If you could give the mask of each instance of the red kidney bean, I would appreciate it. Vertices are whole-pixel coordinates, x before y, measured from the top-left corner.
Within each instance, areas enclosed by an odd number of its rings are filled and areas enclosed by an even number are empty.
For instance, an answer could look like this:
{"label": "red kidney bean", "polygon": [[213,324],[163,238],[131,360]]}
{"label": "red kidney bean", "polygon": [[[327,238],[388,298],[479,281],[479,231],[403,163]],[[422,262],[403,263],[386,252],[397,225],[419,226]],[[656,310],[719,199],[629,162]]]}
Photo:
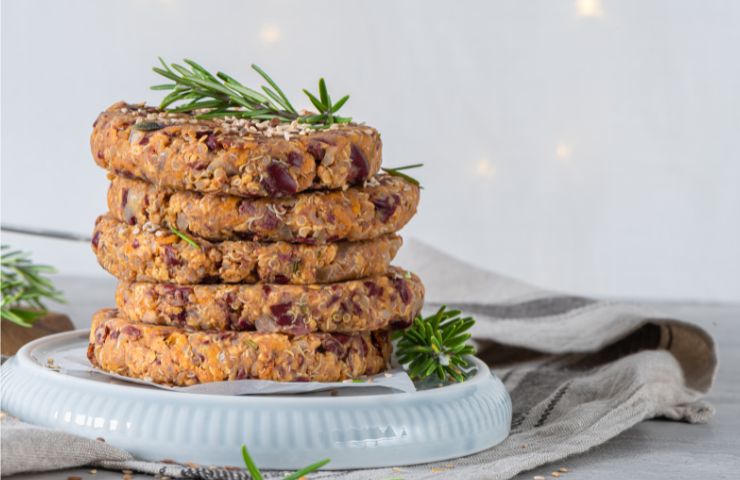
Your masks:
{"label": "red kidney bean", "polygon": [[208,133],[205,143],[209,150],[210,151],[214,151],[219,148],[219,143],[216,137],[213,133]]}
{"label": "red kidney bean", "polygon": [[189,300],[189,297],[192,293],[192,288],[188,287],[183,287],[170,284],[163,284],[162,288],[164,291],[164,295],[168,296],[168,302],[172,305],[178,307],[182,307],[188,304]]}
{"label": "red kidney bean", "polygon": [[387,222],[395,212],[397,208],[399,202],[392,196],[391,197],[379,198],[375,198],[371,200],[375,208],[375,213],[383,223]]}
{"label": "red kidney bean", "polygon": [[341,299],[340,295],[334,294],[330,297],[330,298],[325,305],[325,308],[331,307],[333,305],[338,301]]}
{"label": "red kidney bean", "polygon": [[322,144],[318,142],[312,142],[308,144],[307,149],[308,153],[314,158],[316,163],[319,164],[321,163],[326,153],[326,150]]}
{"label": "red kidney bean", "polygon": [[270,306],[270,311],[275,318],[276,324],[282,326],[287,326],[292,324],[294,320],[293,316],[288,313],[292,306],[292,302],[288,302],[284,303],[278,304]]}
{"label": "red kidney bean", "polygon": [[351,163],[348,175],[347,181],[352,184],[361,182],[367,179],[369,172],[369,164],[363,153],[356,145],[352,144],[350,151],[350,157]]}
{"label": "red kidney bean", "polygon": [[127,188],[123,188],[121,192],[121,207],[123,210],[127,206],[128,200],[128,194],[129,190]]}
{"label": "red kidney bean", "polygon": [[169,245],[164,245],[165,263],[168,266],[179,266],[181,263],[177,256],[173,247]]}
{"label": "red kidney bean", "polygon": [[379,286],[375,283],[371,281],[365,281],[364,284],[367,290],[368,295],[371,297],[380,297],[383,293],[383,288]]}
{"label": "red kidney bean", "polygon": [[231,322],[232,328],[239,331],[255,331],[256,329],[255,325],[246,318],[238,318],[235,322]]}
{"label": "red kidney bean", "polygon": [[277,196],[282,196],[296,194],[298,186],[295,180],[288,172],[284,165],[273,161],[267,168],[266,174],[265,178],[262,179],[261,184],[270,195]]}
{"label": "red kidney bean", "polygon": [[268,209],[260,221],[260,226],[266,230],[276,230],[280,226],[281,222],[277,215]]}
{"label": "red kidney bean", "polygon": [[392,321],[389,323],[389,327],[393,330],[400,330],[408,328],[411,324],[412,322],[408,320],[403,319],[401,320],[396,320]]}
{"label": "red kidney bean", "polygon": [[411,299],[411,294],[408,287],[407,283],[401,278],[394,278],[393,281],[395,287],[398,292],[400,297],[405,304],[409,304]]}
{"label": "red kidney bean", "polygon": [[138,328],[132,325],[127,325],[123,327],[122,326],[121,333],[130,337],[135,340],[141,338],[142,334],[141,330]]}
{"label": "red kidney bean", "polygon": [[302,155],[299,153],[294,151],[290,151],[287,156],[287,160],[290,165],[294,167],[299,168],[303,165],[304,160]]}
{"label": "red kidney bean", "polygon": [[[345,347],[335,338],[331,335],[325,335],[321,340],[321,346],[320,348],[324,351],[318,352],[320,353],[329,352],[334,354],[340,359],[344,359],[347,354]],[[319,350],[317,348],[317,353]]]}
{"label": "red kidney bean", "polygon": [[285,284],[289,283],[289,278],[286,276],[282,274],[275,274],[273,278],[273,282],[277,284]]}
{"label": "red kidney bean", "polygon": [[172,315],[172,321],[176,324],[180,326],[184,326],[186,323],[187,315],[185,311],[183,310],[176,314]]}
{"label": "red kidney bean", "polygon": [[194,163],[193,162],[192,167],[194,170],[201,171],[205,169],[209,166],[209,162],[207,161],[198,161]]}

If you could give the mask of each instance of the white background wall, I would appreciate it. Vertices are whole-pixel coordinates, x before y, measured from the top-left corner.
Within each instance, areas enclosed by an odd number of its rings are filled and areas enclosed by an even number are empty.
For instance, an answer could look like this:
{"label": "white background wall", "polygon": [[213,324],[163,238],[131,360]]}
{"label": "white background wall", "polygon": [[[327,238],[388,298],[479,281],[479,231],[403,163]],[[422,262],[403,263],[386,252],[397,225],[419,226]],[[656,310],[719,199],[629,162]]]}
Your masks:
{"label": "white background wall", "polygon": [[[295,99],[323,74],[335,94],[352,93],[346,112],[382,130],[386,165],[425,162],[419,176],[425,185],[420,212],[404,232],[476,264],[551,288],[611,296],[740,300],[740,2],[732,0],[384,1],[197,1],[2,0],[2,222],[87,232],[105,207],[106,176],[91,160],[87,140],[97,113],[118,99],[155,102],[162,97],[147,86],[160,82],[150,70],[159,54],[173,62],[187,56],[243,79],[257,80],[247,68],[253,61],[266,68]],[[56,265],[63,273],[103,275],[87,245],[46,241],[6,234],[2,240],[33,251],[38,259]]]}

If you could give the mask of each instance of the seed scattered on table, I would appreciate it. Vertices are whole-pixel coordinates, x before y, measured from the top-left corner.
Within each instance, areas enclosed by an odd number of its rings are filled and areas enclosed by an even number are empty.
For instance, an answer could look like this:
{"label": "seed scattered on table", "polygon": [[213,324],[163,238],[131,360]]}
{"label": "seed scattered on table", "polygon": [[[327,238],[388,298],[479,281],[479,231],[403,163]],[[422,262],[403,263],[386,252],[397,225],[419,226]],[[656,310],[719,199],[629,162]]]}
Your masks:
{"label": "seed scattered on table", "polygon": [[559,470],[560,472],[565,473],[569,472],[569,469],[565,467],[561,467]]}
{"label": "seed scattered on table", "polygon": [[97,472],[97,470],[96,469],[93,469],[89,470],[89,472],[91,475],[95,475]]}
{"label": "seed scattered on table", "polygon": [[562,474],[557,471],[553,471],[555,472],[551,472],[551,476],[556,478],[562,476],[560,475]]}
{"label": "seed scattered on table", "polygon": [[533,480],[545,480],[547,479],[543,476],[539,475],[533,477]]}

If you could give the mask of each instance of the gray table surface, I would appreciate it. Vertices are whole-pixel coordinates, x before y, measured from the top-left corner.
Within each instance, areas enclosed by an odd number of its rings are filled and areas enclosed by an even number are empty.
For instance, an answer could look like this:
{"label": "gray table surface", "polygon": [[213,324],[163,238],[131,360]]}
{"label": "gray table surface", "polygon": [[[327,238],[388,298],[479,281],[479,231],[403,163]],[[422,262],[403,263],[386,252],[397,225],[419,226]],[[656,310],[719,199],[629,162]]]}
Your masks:
{"label": "gray table surface", "polygon": [[[720,354],[720,368],[716,383],[707,398],[718,410],[714,418],[708,425],[694,425],[656,420],[643,422],[607,443],[588,452],[518,475],[517,480],[531,479],[538,474],[551,479],[550,473],[564,466],[570,471],[559,478],[569,480],[592,479],[608,480],[641,479],[714,479],[737,478],[740,473],[740,305],[687,302],[665,302],[649,301],[650,305],[661,309],[668,315],[698,324],[711,333],[717,341]],[[92,313],[96,310],[112,304],[115,284],[112,280],[71,277],[61,277],[57,283],[66,292],[69,304],[56,309],[68,313],[78,328],[87,328]],[[121,479],[121,472],[98,471],[94,476],[86,469],[75,469],[59,472],[18,475],[9,478],[18,479],[63,479],[72,476],[93,480]],[[456,478],[448,472],[439,474],[440,478]],[[134,475],[134,478],[153,478],[146,475]]]}

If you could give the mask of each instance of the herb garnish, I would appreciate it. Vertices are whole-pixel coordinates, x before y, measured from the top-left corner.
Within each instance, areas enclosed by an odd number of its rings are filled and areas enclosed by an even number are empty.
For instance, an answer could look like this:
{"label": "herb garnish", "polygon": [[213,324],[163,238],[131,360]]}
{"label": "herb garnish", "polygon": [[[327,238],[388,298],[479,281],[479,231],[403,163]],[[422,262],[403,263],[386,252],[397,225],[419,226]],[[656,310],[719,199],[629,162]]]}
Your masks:
{"label": "herb garnish", "polygon": [[173,233],[181,239],[190,245],[195,248],[200,249],[200,245],[191,238],[176,228],[171,226],[169,228],[172,232]]}
{"label": "herb garnish", "polygon": [[396,350],[400,364],[407,366],[410,377],[417,380],[428,377],[434,374],[441,380],[452,380],[460,382],[467,378],[471,364],[465,356],[475,354],[474,346],[466,344],[471,336],[468,331],[476,321],[471,317],[462,317],[460,310],[447,310],[444,304],[434,315],[424,318],[420,315],[415,318],[412,326],[405,330],[394,332],[393,338],[398,340]]}
{"label": "herb garnish", "polygon": [[[292,473],[284,477],[283,480],[297,480],[329,463],[331,459],[324,459]],[[247,451],[246,445],[242,445],[242,456],[247,469],[250,475],[253,480],[264,480],[264,477]]]}
{"label": "herb garnish", "polygon": [[318,97],[304,89],[303,91],[318,110],[318,114],[297,112],[283,91],[265,71],[255,64],[250,65],[270,86],[261,85],[261,92],[246,86],[224,72],[218,72],[214,75],[193,60],[184,59],[185,66],[173,63],[169,65],[160,57],[161,67],[154,67],[153,71],[175,83],[151,86],[152,90],[169,90],[170,92],[161,102],[160,109],[164,110],[174,104],[180,104],[168,109],[173,112],[192,112],[198,110],[206,110],[197,114],[196,118],[232,117],[259,120],[276,120],[283,123],[295,121],[322,126],[328,126],[335,123],[347,123],[351,121],[351,117],[341,117],[334,114],[350,99],[347,94],[335,103],[332,103],[323,78],[319,79],[319,92]]}
{"label": "herb garnish", "polygon": [[19,251],[7,251],[11,248],[7,245],[2,245],[0,286],[1,306],[1,318],[15,323],[24,327],[31,327],[36,320],[49,312],[41,301],[46,299],[61,303],[65,303],[60,291],[56,290],[51,281],[44,275],[55,273],[55,269],[49,266],[33,264],[30,258],[30,254]]}
{"label": "herb garnish", "polygon": [[381,169],[386,173],[392,176],[396,176],[404,179],[420,188],[423,188],[418,180],[401,171],[421,167],[425,164],[421,163],[392,168],[381,167]]}

